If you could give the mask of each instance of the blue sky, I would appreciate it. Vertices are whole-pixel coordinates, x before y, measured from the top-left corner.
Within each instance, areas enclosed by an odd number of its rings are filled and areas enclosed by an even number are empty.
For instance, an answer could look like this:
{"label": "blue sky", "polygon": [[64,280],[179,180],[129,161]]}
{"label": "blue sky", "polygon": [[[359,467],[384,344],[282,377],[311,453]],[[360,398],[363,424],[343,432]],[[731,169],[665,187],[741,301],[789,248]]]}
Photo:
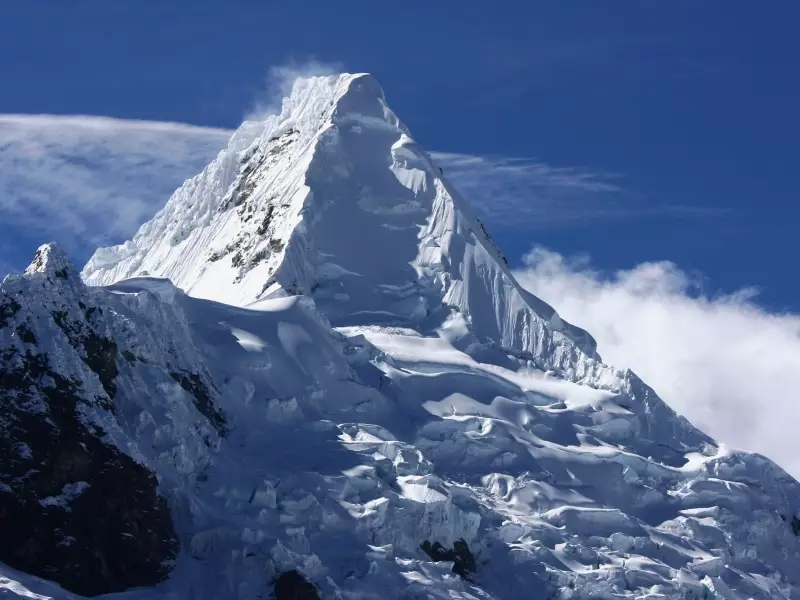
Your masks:
{"label": "blue sky", "polygon": [[798,476],[800,467],[793,431],[784,424],[800,418],[795,376],[800,360],[800,284],[794,269],[800,246],[796,164],[800,155],[799,4],[794,0],[758,2],[621,0],[613,2],[515,2],[407,1],[400,4],[359,1],[278,3],[273,2],[42,1],[0,3],[0,273],[25,267],[38,243],[55,239],[81,264],[98,244],[120,243],[165,202],[172,190],[207,164],[244,117],[276,103],[276,85],[283,75],[315,68],[373,72],[384,87],[390,105],[476,207],[525,286],[556,306],[564,317],[592,331],[607,362],[635,368],[677,410],[720,440],[767,454]]}
{"label": "blue sky", "polygon": [[570,2],[523,2],[479,3],[410,1],[397,6],[367,1],[282,3],[193,1],[189,2],[11,2],[0,7],[0,113],[84,114],[159,121],[175,121],[222,128],[234,128],[262,95],[270,66],[312,59],[378,75],[393,107],[427,149],[534,159],[556,167],[573,167],[613,175],[626,201],[601,219],[591,210],[586,217],[557,225],[493,221],[494,234],[513,261],[518,259],[536,242],[567,254],[587,252],[601,268],[616,269],[649,260],[667,259],[706,275],[712,288],[731,290],[748,284],[762,289],[761,301],[774,308],[800,308],[797,279],[786,276],[799,249],[794,229],[799,213],[794,172],[800,136],[800,79],[795,76],[800,48],[793,26],[800,21],[800,7],[796,2],[746,3],[671,1]]}
{"label": "blue sky", "polygon": [[534,158],[554,166],[577,167],[615,175],[629,207],[675,207],[651,213],[637,209],[613,219],[588,218],[553,228],[493,222],[495,235],[513,260],[537,242],[566,253],[589,252],[600,266],[613,269],[645,260],[668,259],[705,274],[713,286],[729,290],[746,284],[762,288],[762,301],[776,307],[799,308],[798,283],[786,274],[799,248],[793,229],[799,215],[794,170],[800,136],[800,79],[795,76],[800,47],[793,25],[800,21],[800,6],[792,2],[755,3],[626,1],[610,3],[505,2],[493,4],[413,1],[391,6],[370,1],[281,3],[196,1],[190,2],[4,2],[0,16],[0,113],[83,114],[186,123],[225,128],[235,127],[262,94],[269,67],[291,61],[302,63],[311,58],[378,75],[395,110],[427,148],[473,154]]}

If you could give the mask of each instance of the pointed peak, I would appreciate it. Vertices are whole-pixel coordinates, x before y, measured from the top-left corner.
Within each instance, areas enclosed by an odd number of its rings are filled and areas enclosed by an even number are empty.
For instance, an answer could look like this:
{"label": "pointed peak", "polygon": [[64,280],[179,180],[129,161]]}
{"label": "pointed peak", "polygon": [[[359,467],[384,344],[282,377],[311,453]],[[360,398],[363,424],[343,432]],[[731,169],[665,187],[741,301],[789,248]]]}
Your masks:
{"label": "pointed peak", "polygon": [[284,104],[303,97],[320,95],[327,91],[332,95],[337,92],[345,92],[353,86],[359,89],[368,89],[373,93],[383,97],[383,92],[380,86],[372,75],[368,73],[343,73],[305,77],[298,77],[294,82],[290,92],[284,100]]}
{"label": "pointed peak", "polygon": [[283,100],[280,114],[270,116],[263,122],[265,134],[264,140],[268,140],[288,130],[298,130],[302,137],[312,136],[325,127],[332,121],[355,114],[382,117],[385,106],[385,97],[382,89],[373,76],[367,73],[342,73],[337,75],[302,77],[295,81],[289,94]]}
{"label": "pointed peak", "polygon": [[25,270],[25,275],[31,275],[37,273],[42,273],[64,279],[66,279],[77,272],[64,252],[55,242],[42,245],[38,248],[31,263]]}

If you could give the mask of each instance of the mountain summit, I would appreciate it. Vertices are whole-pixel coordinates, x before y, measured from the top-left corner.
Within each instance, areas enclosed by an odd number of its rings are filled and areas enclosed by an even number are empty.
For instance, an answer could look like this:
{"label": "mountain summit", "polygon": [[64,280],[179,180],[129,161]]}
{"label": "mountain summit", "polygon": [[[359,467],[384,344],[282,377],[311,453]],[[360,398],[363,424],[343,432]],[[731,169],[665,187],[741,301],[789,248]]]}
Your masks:
{"label": "mountain summit", "polygon": [[278,116],[244,124],[212,164],[183,185],[131,242],[97,251],[80,276],[56,245],[42,245],[25,273],[4,278],[0,291],[0,596],[64,600],[108,594],[116,600],[359,600],[674,599],[787,600],[800,597],[800,484],[767,459],[720,445],[675,413],[635,374],[602,363],[590,335],[560,319],[553,309],[521,288],[469,207],[387,106],[378,84],[367,74],[299,80]]}
{"label": "mountain summit", "polygon": [[561,320],[552,308],[520,287],[470,208],[386,104],[382,89],[371,75],[345,75],[298,80],[279,115],[256,127],[248,122],[233,138],[230,145],[202,174],[186,182],[152,221],[144,225],[132,240],[120,246],[98,250],[82,272],[86,283],[105,285],[136,275],[164,276],[191,295],[241,305],[284,294],[308,294],[335,326],[372,324],[403,326],[433,330],[448,322],[451,330],[468,329],[481,343],[491,343],[504,350],[551,357],[559,364],[578,353],[595,359],[595,342],[587,333]]}

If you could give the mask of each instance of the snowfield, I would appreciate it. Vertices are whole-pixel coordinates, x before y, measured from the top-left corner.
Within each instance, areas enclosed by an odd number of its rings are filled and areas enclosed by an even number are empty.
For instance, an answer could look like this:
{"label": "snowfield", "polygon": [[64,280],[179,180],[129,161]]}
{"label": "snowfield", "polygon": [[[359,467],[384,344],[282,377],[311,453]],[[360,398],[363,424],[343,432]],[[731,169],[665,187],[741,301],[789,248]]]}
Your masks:
{"label": "snowfield", "polygon": [[[156,475],[179,545],[162,582],[113,594],[116,599],[269,599],[277,577],[295,569],[326,599],[340,598],[787,599],[800,596],[799,484],[767,458],[720,446],[670,409],[636,374],[603,364],[590,335],[562,320],[550,306],[521,289],[468,206],[385,104],[383,92],[367,74],[300,80],[279,117],[244,125],[212,165],[177,191],[162,210],[125,245],[98,250],[82,272],[84,284],[55,246],[44,246],[26,275],[5,278],[0,301],[0,366],[8,373],[23,356],[42,356],[50,371],[76,383],[79,419],[100,438]],[[48,581],[0,564],[0,596],[14,598],[79,598]],[[92,490],[92,481],[75,480],[40,499],[49,511],[68,511]],[[100,370],[84,335],[77,344],[72,330],[100,332],[115,344]],[[48,412],[48,375],[7,392],[5,403],[39,392],[41,415]],[[25,491],[25,481],[0,474],[0,496]]]}

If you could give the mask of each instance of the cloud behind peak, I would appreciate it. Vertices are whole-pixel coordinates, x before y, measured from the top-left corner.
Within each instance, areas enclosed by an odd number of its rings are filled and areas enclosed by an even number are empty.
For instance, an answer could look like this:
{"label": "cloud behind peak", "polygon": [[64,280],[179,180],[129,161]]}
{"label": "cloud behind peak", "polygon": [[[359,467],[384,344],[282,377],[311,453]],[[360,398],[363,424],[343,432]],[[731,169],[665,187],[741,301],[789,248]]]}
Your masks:
{"label": "cloud behind peak", "polygon": [[731,293],[709,293],[701,275],[688,273],[668,261],[640,263],[631,268],[608,273],[593,269],[587,256],[570,258],[537,246],[525,257],[526,266],[515,273],[524,287],[556,307],[564,318],[591,332],[605,361],[616,366],[632,368],[660,394],[674,409],[715,438],[730,445],[765,454],[795,475],[800,477],[800,459],[797,452],[795,424],[800,423],[800,393],[795,379],[800,365],[800,315],[767,311],[757,304],[757,289],[743,288]]}

